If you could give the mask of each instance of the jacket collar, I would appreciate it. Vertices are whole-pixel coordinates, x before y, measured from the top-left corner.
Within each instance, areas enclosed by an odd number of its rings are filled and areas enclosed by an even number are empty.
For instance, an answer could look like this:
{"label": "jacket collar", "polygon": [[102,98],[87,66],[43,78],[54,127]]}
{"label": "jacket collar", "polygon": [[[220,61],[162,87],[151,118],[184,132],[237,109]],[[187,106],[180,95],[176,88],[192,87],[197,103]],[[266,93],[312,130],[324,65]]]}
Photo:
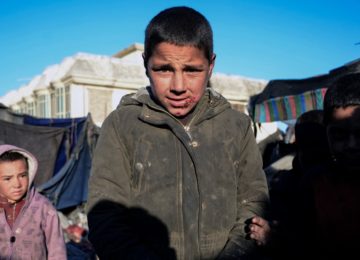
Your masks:
{"label": "jacket collar", "polygon": [[[151,96],[151,91],[150,87],[138,89],[137,93],[124,96],[119,105],[119,107],[123,106],[134,105],[142,106],[142,110],[139,118],[144,121],[156,125],[171,124],[170,122],[179,121],[161,106],[156,103]],[[230,108],[229,102],[220,94],[211,88],[207,88],[203,96],[197,105],[193,114],[194,119],[191,124],[197,124],[205,120],[213,117],[225,110]]]}

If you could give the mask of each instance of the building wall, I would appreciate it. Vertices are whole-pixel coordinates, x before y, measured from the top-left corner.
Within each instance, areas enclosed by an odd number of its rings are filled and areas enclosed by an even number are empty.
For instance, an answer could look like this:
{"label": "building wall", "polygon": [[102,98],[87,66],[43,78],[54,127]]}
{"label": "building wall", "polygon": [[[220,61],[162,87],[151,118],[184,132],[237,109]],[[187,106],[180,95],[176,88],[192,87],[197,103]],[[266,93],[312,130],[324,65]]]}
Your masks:
{"label": "building wall", "polygon": [[70,87],[70,105],[71,117],[83,117],[87,115],[89,111],[89,109],[87,103],[88,103],[87,90],[83,85],[79,85],[73,84]]}
{"label": "building wall", "polygon": [[89,111],[95,124],[101,125],[106,116],[110,114],[110,113],[113,109],[112,104],[112,94],[113,90],[112,89],[102,88],[96,88],[89,87],[88,89],[87,87],[88,97],[88,102],[87,102],[89,109]]}
{"label": "building wall", "polygon": [[[99,127],[107,115],[117,107],[122,97],[127,94],[136,92],[138,88],[148,85],[149,81],[145,74],[142,57],[143,50],[141,44],[134,44],[115,55],[113,57],[82,53],[66,58],[59,64],[49,66],[42,74],[35,77],[26,85],[0,99],[3,104],[8,106],[16,112],[29,114],[40,117],[85,117],[90,112],[94,121]],[[210,84],[214,89],[227,98],[235,109],[245,112],[248,99],[252,92],[260,92],[267,82],[259,80],[254,80],[238,76],[231,76],[223,74],[213,74]],[[46,100],[47,104],[43,105]]]}
{"label": "building wall", "polygon": [[112,100],[112,109],[115,110],[119,104],[122,97],[127,94],[134,92],[134,91],[125,90],[119,89],[117,89],[113,91]]}

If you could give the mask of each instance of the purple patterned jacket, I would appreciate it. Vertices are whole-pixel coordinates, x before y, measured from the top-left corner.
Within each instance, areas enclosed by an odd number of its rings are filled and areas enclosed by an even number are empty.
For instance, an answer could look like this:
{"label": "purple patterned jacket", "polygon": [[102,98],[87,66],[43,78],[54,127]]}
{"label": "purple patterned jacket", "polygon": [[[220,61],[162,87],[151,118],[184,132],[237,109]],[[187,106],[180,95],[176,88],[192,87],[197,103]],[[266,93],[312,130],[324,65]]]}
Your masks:
{"label": "purple patterned jacket", "polygon": [[7,259],[54,259],[59,260],[66,259],[66,251],[64,239],[57,212],[49,200],[37,192],[31,185],[36,174],[37,166],[37,160],[32,154],[25,150],[11,145],[0,145],[0,155],[7,151],[13,150],[23,154],[28,158],[29,172],[29,189],[26,197],[26,201],[18,216],[15,221],[12,230],[7,223],[4,210],[0,207],[0,260]]}

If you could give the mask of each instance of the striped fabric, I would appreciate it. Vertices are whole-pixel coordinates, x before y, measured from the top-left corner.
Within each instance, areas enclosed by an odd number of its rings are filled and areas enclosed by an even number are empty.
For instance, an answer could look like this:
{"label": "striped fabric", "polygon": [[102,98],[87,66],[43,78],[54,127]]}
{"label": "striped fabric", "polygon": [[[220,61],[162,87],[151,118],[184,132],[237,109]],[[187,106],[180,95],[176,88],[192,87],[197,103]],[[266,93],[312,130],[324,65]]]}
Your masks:
{"label": "striped fabric", "polygon": [[314,90],[309,91],[296,95],[284,96],[271,99],[259,104],[256,104],[255,109],[255,116],[254,118],[255,122],[261,122],[284,121],[294,119],[298,117],[303,113],[310,110],[319,109],[323,109],[323,99],[327,89],[325,88],[322,88]]}

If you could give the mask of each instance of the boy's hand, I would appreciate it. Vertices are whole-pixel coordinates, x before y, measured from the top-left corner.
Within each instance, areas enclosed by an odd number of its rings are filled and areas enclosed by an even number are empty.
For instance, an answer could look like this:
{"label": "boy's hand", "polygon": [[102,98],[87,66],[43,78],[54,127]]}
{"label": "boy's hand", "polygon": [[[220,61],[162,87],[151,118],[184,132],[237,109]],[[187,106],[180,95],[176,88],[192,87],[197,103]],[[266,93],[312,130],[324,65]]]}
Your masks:
{"label": "boy's hand", "polygon": [[271,239],[276,231],[276,227],[278,226],[278,222],[276,221],[269,221],[261,217],[257,216],[255,216],[249,220],[248,228],[245,230],[248,232],[249,238],[255,240],[257,245],[262,246],[268,245],[270,243]]}

